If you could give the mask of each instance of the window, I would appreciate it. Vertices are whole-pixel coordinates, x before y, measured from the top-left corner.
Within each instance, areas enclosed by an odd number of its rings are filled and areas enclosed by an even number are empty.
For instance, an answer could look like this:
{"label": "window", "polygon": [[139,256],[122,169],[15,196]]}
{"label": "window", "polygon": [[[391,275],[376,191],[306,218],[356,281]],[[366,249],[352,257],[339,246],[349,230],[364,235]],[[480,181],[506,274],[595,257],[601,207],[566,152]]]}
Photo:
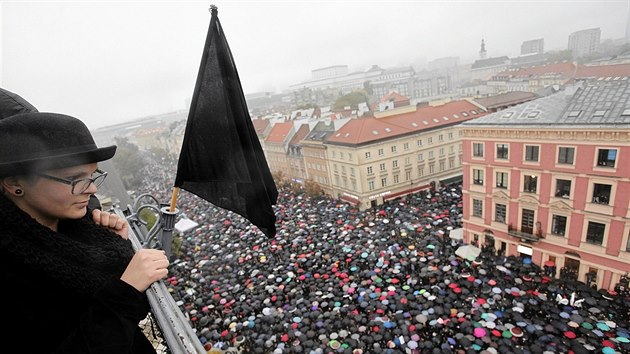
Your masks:
{"label": "window", "polygon": [[382,187],[386,187],[387,185],[387,179],[388,178],[385,177],[381,178],[381,181]]}
{"label": "window", "polygon": [[392,147],[391,145],[391,151],[392,153],[396,153],[397,151],[397,146],[393,145]]}
{"label": "window", "polygon": [[365,152],[365,157],[366,159],[370,159],[371,157],[371,153],[369,152]]}
{"label": "window", "polygon": [[509,153],[508,155],[509,151],[508,144],[497,144],[496,147],[496,158],[499,159],[508,159]]}
{"label": "window", "polygon": [[339,153],[339,157],[342,161],[344,158],[344,153],[342,152]]}
{"label": "window", "polygon": [[556,189],[555,196],[557,197],[566,198],[570,198],[571,186],[571,182],[570,180],[558,179],[556,182]]}
{"label": "window", "polygon": [[368,189],[371,191],[375,189],[374,181],[368,181]]}
{"label": "window", "polygon": [[411,179],[411,171],[406,171],[405,174],[405,180],[408,181]]}
{"label": "window", "polygon": [[445,160],[440,160],[439,163],[439,169],[440,171],[444,171],[445,169]]}
{"label": "window", "polygon": [[496,205],[495,203],[495,221],[501,223],[505,223],[506,221],[506,205],[497,203]]}
{"label": "window", "polygon": [[597,166],[611,167],[611,168],[615,167],[617,151],[616,149],[599,149],[598,151]]}
{"label": "window", "polygon": [[499,188],[504,188],[504,189],[508,188],[508,173],[504,172],[497,172],[496,175],[496,187]]}
{"label": "window", "polygon": [[368,175],[373,174],[373,170],[372,166],[368,166],[367,169],[367,173]]}
{"label": "window", "polygon": [[484,181],[484,171],[480,169],[473,169],[473,184],[478,185],[483,185]]}
{"label": "window", "polygon": [[448,134],[448,139],[451,140],[453,139],[453,134],[454,133],[450,132]]}
{"label": "window", "polygon": [[525,192],[536,193],[537,189],[537,176],[529,175],[525,175],[524,178],[524,184],[523,191]]}
{"label": "window", "polygon": [[404,143],[403,145],[403,149],[406,151],[410,150],[409,149],[409,143]]}
{"label": "window", "polygon": [[480,217],[482,217],[483,213],[483,205],[482,200],[477,199],[473,199],[473,216]]}
{"label": "window", "polygon": [[610,197],[611,191],[611,186],[612,185],[595,183],[594,185],[592,202],[598,204],[605,204],[605,205],[609,204]]}
{"label": "window", "polygon": [[378,149],[378,154],[379,156],[383,156],[384,154],[384,150],[385,149],[382,148]]}
{"label": "window", "polygon": [[453,169],[455,166],[455,161],[453,157],[450,157],[449,160],[449,169]]}
{"label": "window", "polygon": [[439,134],[438,139],[441,143],[442,142],[444,141],[443,134]]}
{"label": "window", "polygon": [[604,237],[605,228],[605,224],[600,223],[596,222],[589,222],[588,225],[586,238],[586,242],[592,244],[598,245],[602,245]]}
{"label": "window", "polygon": [[394,183],[398,184],[396,183],[399,183],[399,175],[397,174],[393,176],[394,182]]}
{"label": "window", "polygon": [[533,234],[534,230],[534,223],[535,211],[530,209],[527,209],[523,208],[522,210],[521,231],[522,232],[530,234]]}
{"label": "window", "polygon": [[539,146],[527,145],[525,147],[525,161],[534,162],[538,162],[539,158]]}
{"label": "window", "polygon": [[561,147],[559,148],[558,159],[558,164],[573,164],[575,148],[571,147]]}
{"label": "window", "polygon": [[398,162],[397,160],[393,160],[392,162],[392,166],[393,168],[397,168],[398,166]]}
{"label": "window", "polygon": [[430,163],[429,166],[429,174],[431,174],[435,173],[435,165],[434,163]]}
{"label": "window", "polygon": [[341,166],[342,170],[342,174],[346,174],[346,166],[344,165]]}
{"label": "window", "polygon": [[355,176],[355,170],[352,166],[350,169],[350,174],[351,176]]}
{"label": "window", "polygon": [[420,140],[417,140],[417,146],[419,147],[423,146],[422,139],[418,139]]}
{"label": "window", "polygon": [[352,153],[348,153],[348,160],[352,161],[353,160],[353,156]]}
{"label": "window", "polygon": [[554,235],[563,236],[565,236],[566,227],[567,223],[567,216],[555,215],[555,213],[552,217],[551,233]]}
{"label": "window", "polygon": [[424,165],[419,165],[418,168],[418,173],[419,177],[423,177],[424,175]]}
{"label": "window", "polygon": [[439,154],[440,156],[444,156],[445,153],[444,148],[440,148],[439,150]]}
{"label": "window", "polygon": [[430,159],[434,158],[434,153],[432,149],[430,152],[429,150],[428,158]]}
{"label": "window", "polygon": [[432,144],[433,142],[432,137],[430,137],[426,140],[428,140],[428,144]]}
{"label": "window", "polygon": [[406,166],[411,164],[410,157],[406,156],[408,157],[405,157],[405,164]]}
{"label": "window", "polygon": [[481,143],[473,143],[473,157],[484,157],[484,153],[483,144]]}
{"label": "window", "polygon": [[423,154],[422,152],[418,154],[418,161],[423,161],[424,159]]}
{"label": "window", "polygon": [[386,170],[386,168],[385,163],[381,163],[379,166],[379,168],[381,172]]}
{"label": "window", "polygon": [[337,173],[338,172],[338,168],[337,164],[333,164],[333,171]]}

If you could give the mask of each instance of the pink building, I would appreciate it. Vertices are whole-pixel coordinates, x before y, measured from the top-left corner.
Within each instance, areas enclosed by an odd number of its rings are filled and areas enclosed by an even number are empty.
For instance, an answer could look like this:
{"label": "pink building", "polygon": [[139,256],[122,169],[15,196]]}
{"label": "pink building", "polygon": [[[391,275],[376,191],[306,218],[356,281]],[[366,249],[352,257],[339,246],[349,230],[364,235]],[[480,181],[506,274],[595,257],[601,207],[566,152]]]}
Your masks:
{"label": "pink building", "polygon": [[630,271],[630,83],[626,77],[579,82],[575,87],[463,123],[463,172],[464,240],[493,247],[499,253],[529,257],[535,264],[546,265],[558,276],[572,277],[600,288],[613,289],[623,275]]}

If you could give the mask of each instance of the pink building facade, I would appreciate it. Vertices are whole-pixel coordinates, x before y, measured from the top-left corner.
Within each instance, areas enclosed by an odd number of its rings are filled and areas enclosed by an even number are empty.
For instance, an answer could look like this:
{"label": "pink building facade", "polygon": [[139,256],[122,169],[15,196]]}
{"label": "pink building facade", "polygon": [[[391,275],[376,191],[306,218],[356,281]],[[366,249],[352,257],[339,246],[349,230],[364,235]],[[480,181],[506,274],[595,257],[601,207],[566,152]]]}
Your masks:
{"label": "pink building facade", "polygon": [[549,266],[556,276],[570,277],[600,288],[613,289],[623,275],[630,271],[630,88],[628,79],[584,81],[574,88],[503,110],[462,124],[463,132],[463,176],[464,240],[493,247],[500,253],[530,258],[536,264]]}

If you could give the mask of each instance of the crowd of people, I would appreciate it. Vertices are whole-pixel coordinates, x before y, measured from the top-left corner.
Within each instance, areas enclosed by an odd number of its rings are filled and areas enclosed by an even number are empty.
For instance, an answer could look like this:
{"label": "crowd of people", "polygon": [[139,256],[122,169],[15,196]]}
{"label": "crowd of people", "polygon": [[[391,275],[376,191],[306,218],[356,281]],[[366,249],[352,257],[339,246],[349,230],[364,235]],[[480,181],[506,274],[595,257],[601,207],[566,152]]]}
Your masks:
{"label": "crowd of people", "polygon": [[[244,353],[630,353],[630,295],[587,286],[584,282],[556,278],[547,268],[534,264],[530,258],[496,253],[494,247],[475,248],[450,233],[462,226],[461,186],[453,185],[409,195],[366,210],[324,196],[311,197],[288,185],[279,185],[279,197],[275,207],[278,231],[275,238],[268,238],[241,216],[219,208],[183,190],[177,203],[182,216],[197,222],[199,226],[182,234],[177,258],[172,262],[166,284],[208,352],[233,348]],[[152,170],[148,192],[168,201],[167,187],[173,177],[163,170],[161,175]]]}

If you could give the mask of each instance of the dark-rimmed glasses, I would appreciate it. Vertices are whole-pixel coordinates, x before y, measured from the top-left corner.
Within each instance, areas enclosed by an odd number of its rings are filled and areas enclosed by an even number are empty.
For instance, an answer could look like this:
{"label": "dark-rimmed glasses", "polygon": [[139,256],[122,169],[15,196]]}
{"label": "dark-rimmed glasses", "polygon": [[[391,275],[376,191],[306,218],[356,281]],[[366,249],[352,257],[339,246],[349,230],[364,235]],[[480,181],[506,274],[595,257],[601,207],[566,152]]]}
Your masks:
{"label": "dark-rimmed glasses", "polygon": [[70,185],[72,186],[71,193],[74,194],[83,194],[89,187],[93,182],[95,186],[98,187],[103,183],[108,173],[99,169],[94,172],[99,174],[90,178],[74,179],[66,179],[39,173],[37,175],[54,181]]}

